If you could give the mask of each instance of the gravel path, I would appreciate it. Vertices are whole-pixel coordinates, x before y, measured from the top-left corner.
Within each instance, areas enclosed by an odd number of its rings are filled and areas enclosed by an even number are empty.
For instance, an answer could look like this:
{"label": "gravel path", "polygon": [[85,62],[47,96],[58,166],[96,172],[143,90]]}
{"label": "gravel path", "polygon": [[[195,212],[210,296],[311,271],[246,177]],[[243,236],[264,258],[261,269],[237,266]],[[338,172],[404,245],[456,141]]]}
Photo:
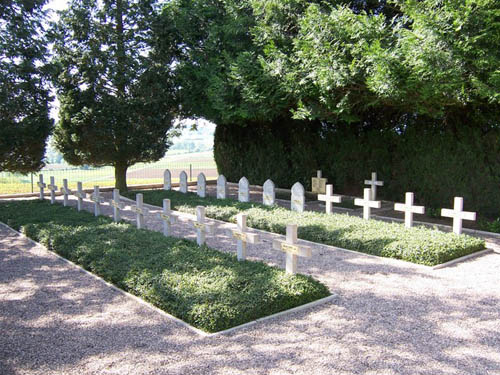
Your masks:
{"label": "gravel path", "polygon": [[[315,245],[312,258],[299,260],[299,271],[312,275],[326,284],[338,297],[334,302],[257,324],[223,336],[203,338],[175,322],[129,298],[7,229],[0,226],[0,374],[368,374],[500,374],[500,254],[492,253],[435,272],[423,266]],[[271,249],[269,241],[276,235],[267,234],[263,245],[249,246],[248,257],[284,267],[284,255]],[[220,229],[217,237],[208,237],[208,245],[227,251],[235,252],[235,245]],[[173,226],[174,235],[194,238],[194,232],[184,221],[190,216],[182,213],[181,222]],[[155,230],[162,228],[152,211],[146,220],[147,228]],[[102,212],[110,214],[110,207],[104,204]],[[92,210],[92,205],[86,201],[85,208]],[[124,218],[134,219],[128,211]]]}

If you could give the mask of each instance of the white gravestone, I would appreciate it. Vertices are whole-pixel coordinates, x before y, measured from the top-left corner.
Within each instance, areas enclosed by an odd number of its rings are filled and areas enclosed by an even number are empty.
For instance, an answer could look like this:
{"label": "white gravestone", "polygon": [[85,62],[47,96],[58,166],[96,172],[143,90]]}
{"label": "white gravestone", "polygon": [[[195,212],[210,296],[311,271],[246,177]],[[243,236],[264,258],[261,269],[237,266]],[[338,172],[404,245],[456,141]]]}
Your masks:
{"label": "white gravestone", "polygon": [[67,179],[63,179],[63,188],[62,186],[61,191],[63,194],[63,204],[64,206],[68,206],[68,196],[74,193],[73,192],[73,191],[68,188],[68,181]]}
{"label": "white gravestone", "polygon": [[77,190],[75,194],[75,195],[77,198],[77,207],[78,211],[81,211],[82,209],[83,199],[87,198],[86,197],[86,195],[82,187],[82,182],[77,182]]}
{"label": "white gravestone", "polygon": [[180,173],[180,177],[179,190],[181,193],[187,193],[188,191],[187,174],[184,170]]}
{"label": "white gravestone", "polygon": [[286,230],[286,241],[278,240],[273,240],[273,249],[282,251],[286,253],[286,273],[293,274],[297,273],[297,267],[298,257],[311,257],[312,253],[311,248],[307,246],[299,246],[297,243],[297,230],[298,228],[296,224],[288,224]]}
{"label": "white gravestone", "polygon": [[333,203],[341,203],[341,196],[335,195],[333,195],[333,185],[329,184],[327,185],[326,186],[326,194],[322,194],[318,195],[318,200],[326,202],[326,213],[328,214],[332,214]]}
{"label": "white gravestone", "polygon": [[317,173],[317,177],[316,178],[312,178],[312,187],[311,191],[314,193],[319,194],[325,194],[326,190],[327,179],[326,178],[322,178],[322,171],[318,169]]}
{"label": "white gravestone", "polygon": [[197,195],[202,198],[205,198],[206,196],[206,178],[203,172],[198,175],[197,182]]}
{"label": "white gravestone", "polygon": [[362,206],[363,208],[363,219],[368,220],[370,219],[371,215],[371,208],[380,208],[381,206],[381,202],[379,201],[373,201],[371,198],[371,189],[369,188],[365,188],[364,191],[364,199],[357,198],[354,200],[354,204],[358,206]]}
{"label": "white gravestone", "polygon": [[454,197],[454,209],[441,209],[441,216],[446,217],[453,218],[453,232],[456,234],[462,234],[462,221],[465,220],[476,221],[476,212],[469,212],[463,211],[463,197]]}
{"label": "white gravestone", "polygon": [[110,203],[113,208],[113,216],[114,222],[119,222],[121,219],[120,210],[124,209],[124,205],[121,201],[121,198],[119,189],[114,189],[113,192],[113,198]]}
{"label": "white gravestone", "polygon": [[273,181],[269,179],[264,183],[263,188],[263,204],[269,206],[274,205],[275,203],[275,185]]}
{"label": "white gravestone", "polygon": [[46,185],[43,180],[43,174],[40,174],[39,177],[39,182],[37,184],[40,190],[39,198],[40,200],[44,200],[44,190],[46,187]]}
{"label": "white gravestone", "polygon": [[371,180],[365,180],[365,185],[370,185],[371,187],[371,198],[374,202],[376,200],[377,186],[383,186],[385,182],[381,181],[377,181],[377,174],[376,172],[372,172],[372,176]]}
{"label": "white gravestone", "polygon": [[52,204],[56,203],[55,194],[58,188],[55,184],[55,180],[53,176],[51,176],[50,179],[50,183],[48,186],[49,191],[50,189],[51,203]]}
{"label": "white gravestone", "polygon": [[227,180],[224,175],[220,175],[217,180],[217,199],[226,199],[228,195]]}
{"label": "white gravestone", "polygon": [[90,200],[94,201],[94,212],[96,217],[100,215],[101,213],[101,209],[100,204],[104,203],[104,199],[102,195],[100,195],[100,191],[99,186],[94,186],[94,192],[91,194],[89,194]]}
{"label": "white gravestone", "polygon": [[239,182],[238,193],[238,200],[241,202],[249,202],[250,200],[250,195],[249,182],[247,178],[246,177],[242,177]]}
{"label": "white gravestone", "polygon": [[164,172],[164,185],[163,189],[166,190],[171,190],[171,173],[167,168]]}
{"label": "white gravestone", "polygon": [[173,222],[177,219],[176,217],[171,210],[171,203],[170,199],[163,199],[163,211],[158,215],[159,219],[163,221],[163,233],[165,237],[171,236],[172,231],[171,226]]}
{"label": "white gravestone", "polygon": [[246,259],[246,255],[247,243],[253,244],[257,244],[259,241],[259,234],[249,233],[247,227],[247,215],[242,213],[237,215],[237,229],[233,229],[228,231],[228,235],[237,240],[237,260],[241,261]]}
{"label": "white gravestone", "polygon": [[424,214],[425,210],[424,206],[414,206],[414,193],[408,191],[405,196],[405,203],[395,203],[394,208],[395,211],[400,211],[405,213],[405,227],[410,228],[413,226],[413,214]]}
{"label": "white gravestone", "polygon": [[207,223],[205,220],[205,207],[201,206],[197,206],[196,211],[197,221],[192,221],[192,225],[196,228],[197,234],[197,242],[200,247],[205,243],[206,239],[206,234],[215,234],[215,223]]}
{"label": "white gravestone", "polygon": [[144,217],[149,211],[148,209],[144,207],[143,200],[143,195],[143,193],[136,194],[136,206],[131,207],[132,211],[136,213],[136,221],[137,229],[141,229],[144,228]]}
{"label": "white gravestone", "polygon": [[291,210],[293,211],[300,212],[300,213],[304,212],[305,198],[305,190],[303,186],[299,181],[292,186],[291,193]]}

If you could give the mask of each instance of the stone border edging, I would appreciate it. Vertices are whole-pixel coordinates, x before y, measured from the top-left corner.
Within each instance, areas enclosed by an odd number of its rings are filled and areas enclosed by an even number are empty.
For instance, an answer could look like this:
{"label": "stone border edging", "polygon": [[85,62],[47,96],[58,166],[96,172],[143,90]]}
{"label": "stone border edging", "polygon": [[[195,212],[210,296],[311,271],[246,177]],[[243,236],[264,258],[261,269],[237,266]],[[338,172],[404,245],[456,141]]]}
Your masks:
{"label": "stone border edging", "polygon": [[462,257],[458,258],[452,260],[432,267],[432,270],[436,270],[452,266],[456,264],[472,258],[478,257],[483,255],[485,254],[492,253],[495,251],[492,249],[487,249],[466,255]]}

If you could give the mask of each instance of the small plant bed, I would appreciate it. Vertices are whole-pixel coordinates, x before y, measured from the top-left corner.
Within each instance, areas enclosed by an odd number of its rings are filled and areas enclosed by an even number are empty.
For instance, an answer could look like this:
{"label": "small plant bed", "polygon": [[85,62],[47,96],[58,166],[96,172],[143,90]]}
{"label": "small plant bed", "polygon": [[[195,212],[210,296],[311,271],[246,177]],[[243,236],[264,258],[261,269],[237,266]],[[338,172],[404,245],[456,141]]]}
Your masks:
{"label": "small plant bed", "polygon": [[[399,259],[429,266],[433,266],[485,249],[485,242],[480,239],[465,235],[457,235],[423,227],[415,227],[408,229],[398,223],[390,223],[374,220],[364,220],[358,217],[341,214],[328,215],[324,213],[307,211],[303,213],[298,213],[276,206],[267,206],[257,203],[243,203],[230,199],[220,200],[212,197],[202,198],[193,193],[184,194],[176,191],[152,190],[154,191],[142,191],[146,203],[161,207],[163,198],[170,198],[173,210],[194,214],[196,206],[201,205],[206,207],[206,215],[211,218],[231,222],[236,222],[236,215],[241,212],[248,214],[247,225],[254,228],[281,234],[286,234],[286,224],[295,223],[299,225],[298,236],[302,239],[325,244],[374,255]],[[135,192],[130,192],[124,195],[135,200]]]}
{"label": "small plant bed", "polygon": [[79,212],[72,208],[37,201],[0,202],[0,220],[50,249],[126,291],[138,296],[165,311],[206,332],[216,332],[323,298],[330,295],[327,287],[308,276],[286,274],[284,270],[269,266],[262,262],[237,261],[236,256],[206,247],[199,247],[192,241],[164,237],[161,233],[138,229],[127,223],[114,223],[107,217],[101,216],[97,218],[87,212]]}

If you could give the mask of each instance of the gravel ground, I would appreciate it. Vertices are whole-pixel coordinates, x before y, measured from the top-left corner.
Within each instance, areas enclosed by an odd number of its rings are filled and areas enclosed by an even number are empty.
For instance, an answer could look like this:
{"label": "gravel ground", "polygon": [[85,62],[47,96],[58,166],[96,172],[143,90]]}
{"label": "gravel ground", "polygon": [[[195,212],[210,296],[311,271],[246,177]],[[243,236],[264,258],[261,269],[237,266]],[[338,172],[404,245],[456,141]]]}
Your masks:
{"label": "gravel ground", "polygon": [[[490,253],[439,271],[392,259],[379,258],[322,245],[313,245],[313,257],[299,260],[299,271],[311,275],[325,283],[339,297],[330,303],[267,321],[221,336],[205,338],[113,289],[7,229],[0,226],[0,374],[329,374],[500,374],[500,253]],[[284,267],[284,256],[271,248],[270,242],[275,235],[263,233],[263,245],[249,246],[248,257]],[[225,234],[224,224],[215,237],[208,237],[208,245],[234,253],[236,246]],[[173,226],[174,235],[194,238],[194,232],[186,222],[190,215],[181,214],[181,221]],[[154,210],[146,218],[147,229],[160,230],[161,225]],[[123,217],[133,220],[133,215],[125,210]],[[103,204],[103,213],[110,214],[110,207]],[[84,208],[92,210],[93,206],[87,201]]]}

